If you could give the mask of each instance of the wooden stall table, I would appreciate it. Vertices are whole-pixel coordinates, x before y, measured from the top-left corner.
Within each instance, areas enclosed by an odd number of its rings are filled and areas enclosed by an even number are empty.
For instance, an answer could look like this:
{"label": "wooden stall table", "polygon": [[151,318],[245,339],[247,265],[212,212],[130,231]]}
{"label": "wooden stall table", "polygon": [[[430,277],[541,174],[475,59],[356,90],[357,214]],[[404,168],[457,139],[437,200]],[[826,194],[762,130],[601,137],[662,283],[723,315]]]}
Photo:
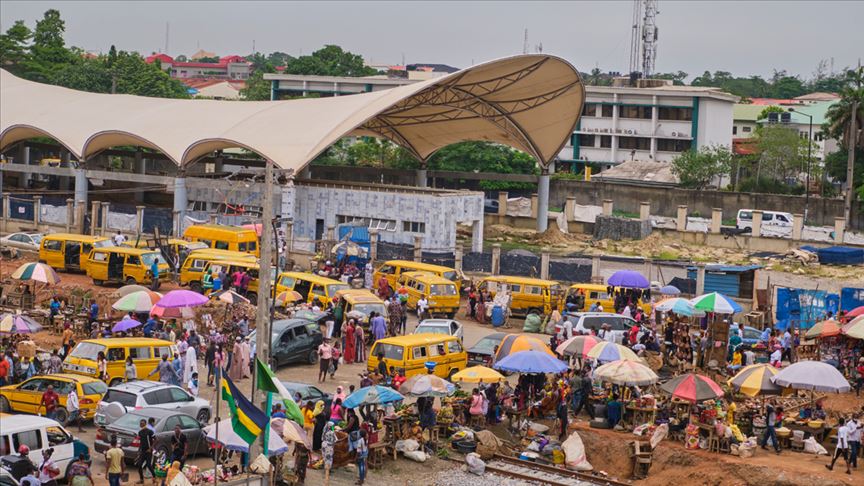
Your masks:
{"label": "wooden stall table", "polygon": [[[375,469],[383,467],[383,460],[386,455],[387,450],[390,445],[390,443],[383,441],[378,441],[368,446],[369,452],[368,456],[369,460],[369,467]],[[395,458],[395,452],[394,454],[394,460]]]}
{"label": "wooden stall table", "polygon": [[628,405],[625,408],[626,423],[630,425],[630,430],[634,429],[638,426],[646,423],[650,424],[654,424],[656,420],[656,414],[657,410],[656,407],[640,407]]}

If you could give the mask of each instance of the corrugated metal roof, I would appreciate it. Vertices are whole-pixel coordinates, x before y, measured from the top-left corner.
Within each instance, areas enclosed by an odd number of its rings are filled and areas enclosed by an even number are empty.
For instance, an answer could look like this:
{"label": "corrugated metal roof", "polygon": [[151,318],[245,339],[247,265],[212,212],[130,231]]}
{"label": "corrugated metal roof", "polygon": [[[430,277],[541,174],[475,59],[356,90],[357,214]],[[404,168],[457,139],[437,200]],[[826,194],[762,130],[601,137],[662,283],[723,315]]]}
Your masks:
{"label": "corrugated metal roof", "polygon": [[[734,265],[706,265],[706,271],[714,272],[737,273],[742,273],[763,268],[763,265],[746,265],[742,266]],[[686,270],[690,271],[691,270],[696,271],[698,267],[691,266]]]}

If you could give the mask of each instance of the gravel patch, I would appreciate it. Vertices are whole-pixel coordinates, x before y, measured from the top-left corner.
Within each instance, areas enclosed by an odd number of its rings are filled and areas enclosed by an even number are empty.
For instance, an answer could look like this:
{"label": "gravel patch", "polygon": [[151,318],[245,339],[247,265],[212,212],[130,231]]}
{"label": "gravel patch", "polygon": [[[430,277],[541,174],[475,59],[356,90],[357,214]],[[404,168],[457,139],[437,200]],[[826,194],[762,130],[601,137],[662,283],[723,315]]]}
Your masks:
{"label": "gravel patch", "polygon": [[464,486],[468,485],[475,486],[513,486],[535,485],[543,484],[539,482],[527,481],[497,475],[489,473],[480,476],[464,471],[460,468],[453,468],[455,469],[440,472],[435,476],[433,486]]}

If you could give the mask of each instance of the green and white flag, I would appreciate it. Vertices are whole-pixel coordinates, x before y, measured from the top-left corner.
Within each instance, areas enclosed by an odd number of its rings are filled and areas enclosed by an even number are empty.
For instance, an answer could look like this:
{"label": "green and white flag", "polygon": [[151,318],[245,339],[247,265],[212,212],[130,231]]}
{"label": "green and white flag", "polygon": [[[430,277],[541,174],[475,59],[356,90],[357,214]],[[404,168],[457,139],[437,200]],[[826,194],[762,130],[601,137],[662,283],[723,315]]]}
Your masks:
{"label": "green and white flag", "polygon": [[[304,426],[304,419],[302,411],[289,392],[285,387],[275,376],[269,366],[256,357],[257,375],[257,386],[259,390],[273,393],[279,396],[284,405],[286,416],[300,425]],[[268,415],[271,411],[266,411]]]}

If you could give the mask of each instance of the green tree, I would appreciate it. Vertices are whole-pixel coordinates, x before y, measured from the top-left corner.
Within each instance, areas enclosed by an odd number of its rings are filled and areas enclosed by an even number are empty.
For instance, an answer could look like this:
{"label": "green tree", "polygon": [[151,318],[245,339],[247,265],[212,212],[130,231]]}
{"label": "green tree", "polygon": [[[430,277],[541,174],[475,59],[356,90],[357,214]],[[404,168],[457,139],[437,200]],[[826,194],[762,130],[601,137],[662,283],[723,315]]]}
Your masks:
{"label": "green tree", "polygon": [[272,53],[267,56],[267,61],[272,65],[276,67],[282,66],[286,66],[296,58],[286,53],[277,51]]}
{"label": "green tree", "polygon": [[809,141],[800,137],[797,131],[786,126],[777,124],[758,126],[755,135],[755,142],[758,152],[758,156],[755,160],[757,166],[755,171],[757,179],[765,178],[782,182],[797,176],[806,170],[808,147]]}
{"label": "green tree", "polygon": [[214,57],[202,57],[196,60],[195,61],[195,62],[204,63],[219,63],[221,59],[217,56],[212,56]]}
{"label": "green tree", "polygon": [[177,62],[188,62],[188,60],[187,56],[181,54],[177,56],[173,59]]}
{"label": "green tree", "polygon": [[365,65],[361,56],[344,50],[336,45],[327,45],[307,56],[302,56],[289,62],[286,67],[286,72],[292,74],[340,76],[356,77],[374,75],[377,71]]}
{"label": "green tree", "polygon": [[264,73],[273,73],[275,70],[266,59],[264,64],[261,68],[254,70],[251,76],[246,80],[245,87],[240,90],[240,96],[249,101],[267,101],[271,99],[271,82],[263,78]]}
{"label": "green tree", "polygon": [[50,9],[44,13],[43,18],[37,22],[33,34],[33,43],[30,49],[30,54],[23,63],[25,72],[28,79],[44,82],[48,82],[52,73],[64,64],[73,62],[71,51],[65,47],[63,36],[65,29],[65,23],[60,16],[60,12],[54,9]]}
{"label": "green tree", "polygon": [[769,105],[764,108],[760,113],[757,120],[762,120],[767,119],[770,113],[785,113],[786,110],[779,106],[773,105]]}
{"label": "green tree", "polygon": [[177,98],[189,98],[186,86],[178,80],[173,79],[156,64],[149,64],[137,53],[132,52],[120,51],[114,64],[111,69],[116,81],[116,94],[129,94],[152,97]]}
{"label": "green tree", "polygon": [[49,81],[53,84],[73,89],[91,92],[105,93],[109,93],[111,89],[111,76],[105,59],[81,59],[79,62],[66,64],[51,74]]}
{"label": "green tree", "polygon": [[674,85],[678,86],[685,85],[685,81],[689,74],[680,70],[676,72],[664,73],[657,73],[652,75],[651,77],[657,79],[661,79],[672,80]]}
{"label": "green tree", "polygon": [[730,173],[732,164],[733,154],[727,147],[720,145],[702,146],[698,151],[692,150],[684,151],[674,158],[672,162],[672,171],[678,178],[682,187],[697,189],[703,189],[711,184],[719,176],[718,187],[722,187],[722,178]]}
{"label": "green tree", "polygon": [[804,84],[798,76],[789,76],[785,70],[777,71],[775,70],[771,83],[772,89],[772,97],[784,99],[789,99],[800,96],[806,92]]}
{"label": "green tree", "polygon": [[[837,151],[830,153],[825,156],[824,165],[826,173],[834,180],[840,182],[846,182],[848,158],[848,151],[845,147],[841,147]],[[855,163],[853,175],[855,187],[864,186],[864,149],[859,147],[855,153]]]}
{"label": "green tree", "polygon": [[18,20],[4,34],[0,34],[0,66],[15,72],[17,71],[18,66],[26,60],[29,53],[28,45],[33,36],[31,31],[22,20]]}
{"label": "green tree", "polygon": [[850,131],[854,105],[857,101],[856,124],[857,131],[856,144],[859,148],[864,148],[864,136],[862,136],[864,120],[864,80],[864,67],[846,71],[844,85],[840,93],[841,99],[829,107],[826,113],[826,122],[821,129],[832,138],[840,140],[843,147],[847,147],[851,136]]}

